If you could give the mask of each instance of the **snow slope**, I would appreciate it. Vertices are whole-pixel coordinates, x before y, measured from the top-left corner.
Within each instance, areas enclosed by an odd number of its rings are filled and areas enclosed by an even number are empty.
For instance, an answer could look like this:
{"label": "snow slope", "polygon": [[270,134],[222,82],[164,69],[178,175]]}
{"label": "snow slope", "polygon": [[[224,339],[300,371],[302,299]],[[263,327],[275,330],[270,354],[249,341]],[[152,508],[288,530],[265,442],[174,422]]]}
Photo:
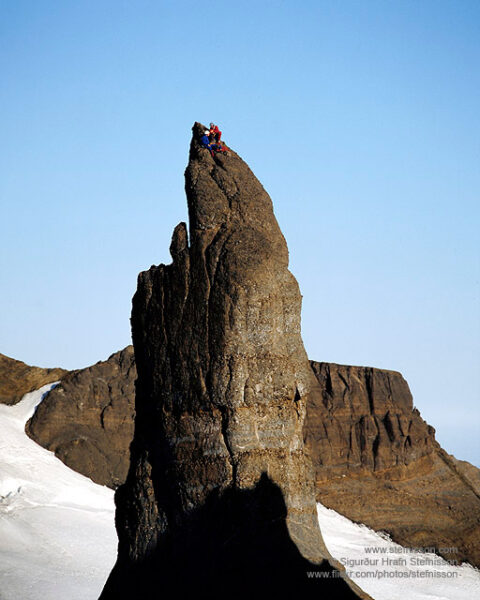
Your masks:
{"label": "snow slope", "polygon": [[24,427],[45,393],[54,387],[50,384],[27,395],[15,406],[0,405],[0,600],[58,600],[63,597],[72,600],[97,599],[116,558],[117,539],[114,524],[113,491],[97,484],[68,468],[50,452],[38,445],[25,434]]}
{"label": "snow slope", "polygon": [[[480,599],[480,572],[469,565],[453,566],[435,554],[402,547],[363,525],[355,524],[336,512],[318,504],[317,509],[319,523],[327,548],[335,558],[345,565],[347,573],[359,586],[376,600],[464,600]],[[455,563],[455,552],[452,547],[450,563]]]}

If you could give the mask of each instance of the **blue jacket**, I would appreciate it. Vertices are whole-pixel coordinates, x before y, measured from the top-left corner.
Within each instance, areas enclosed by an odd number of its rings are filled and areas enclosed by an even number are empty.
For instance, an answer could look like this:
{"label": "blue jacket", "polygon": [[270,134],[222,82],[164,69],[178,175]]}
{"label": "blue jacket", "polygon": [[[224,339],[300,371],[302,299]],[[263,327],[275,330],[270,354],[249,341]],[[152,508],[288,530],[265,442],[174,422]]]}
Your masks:
{"label": "blue jacket", "polygon": [[204,134],[201,139],[201,142],[205,147],[209,148],[210,146],[210,142],[208,136],[205,134]]}

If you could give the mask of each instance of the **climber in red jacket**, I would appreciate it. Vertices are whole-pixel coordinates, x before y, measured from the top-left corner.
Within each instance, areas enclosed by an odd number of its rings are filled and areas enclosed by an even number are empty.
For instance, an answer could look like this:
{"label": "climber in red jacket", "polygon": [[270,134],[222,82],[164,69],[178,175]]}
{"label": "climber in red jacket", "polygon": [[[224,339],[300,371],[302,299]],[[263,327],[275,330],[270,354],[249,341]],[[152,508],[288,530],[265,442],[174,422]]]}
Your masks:
{"label": "climber in red jacket", "polygon": [[210,139],[212,142],[219,143],[220,141],[222,132],[219,130],[218,126],[213,123],[210,123]]}

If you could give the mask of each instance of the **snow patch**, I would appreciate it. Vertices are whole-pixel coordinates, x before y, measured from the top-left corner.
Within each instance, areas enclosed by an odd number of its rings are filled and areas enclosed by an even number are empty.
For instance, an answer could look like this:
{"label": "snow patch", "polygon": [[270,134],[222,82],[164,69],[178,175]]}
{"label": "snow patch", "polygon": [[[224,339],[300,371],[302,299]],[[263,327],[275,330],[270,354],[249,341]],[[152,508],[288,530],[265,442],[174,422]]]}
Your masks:
{"label": "snow patch", "polygon": [[49,384],[32,393],[25,395],[21,402],[13,406],[0,405],[0,600],[56,600],[67,597],[71,600],[97,599],[116,559],[117,540],[115,531],[113,491],[71,470],[51,453],[35,443],[24,433],[25,424],[44,397],[56,384]]}
{"label": "snow patch", "polygon": [[452,560],[447,562],[436,554],[403,547],[395,543],[387,535],[377,533],[364,525],[355,524],[343,516],[319,503],[317,507],[319,523],[326,546],[332,555],[345,566],[347,573],[354,582],[376,600],[405,600],[406,595],[411,600],[472,600],[480,597],[480,571],[467,564],[456,565],[454,549],[452,549]]}

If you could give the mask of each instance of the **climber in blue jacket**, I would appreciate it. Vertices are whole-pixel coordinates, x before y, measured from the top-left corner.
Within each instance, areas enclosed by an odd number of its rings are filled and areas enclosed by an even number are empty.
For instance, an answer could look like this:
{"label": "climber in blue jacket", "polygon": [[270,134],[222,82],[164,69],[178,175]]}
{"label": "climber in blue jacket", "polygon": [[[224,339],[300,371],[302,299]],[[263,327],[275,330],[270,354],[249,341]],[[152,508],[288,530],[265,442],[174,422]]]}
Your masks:
{"label": "climber in blue jacket", "polygon": [[210,131],[206,130],[200,140],[203,146],[204,147],[209,150],[213,158],[214,154],[214,150],[218,147],[217,146],[216,144],[211,144],[210,141],[209,137]]}

